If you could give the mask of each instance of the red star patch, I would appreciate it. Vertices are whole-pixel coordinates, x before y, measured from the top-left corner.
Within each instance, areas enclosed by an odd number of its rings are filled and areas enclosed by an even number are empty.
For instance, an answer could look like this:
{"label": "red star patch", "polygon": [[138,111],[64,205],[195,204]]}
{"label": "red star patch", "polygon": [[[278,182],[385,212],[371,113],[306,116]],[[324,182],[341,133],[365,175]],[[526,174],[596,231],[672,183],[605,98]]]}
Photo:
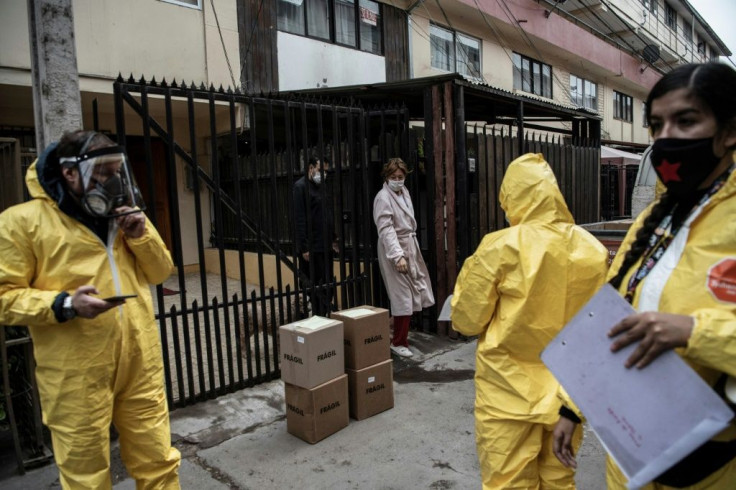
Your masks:
{"label": "red star patch", "polygon": [[674,163],[670,163],[667,159],[663,159],[661,163],[657,169],[661,179],[664,184],[673,181],[679,182],[681,179],[678,173],[678,170],[681,164],[680,162]]}

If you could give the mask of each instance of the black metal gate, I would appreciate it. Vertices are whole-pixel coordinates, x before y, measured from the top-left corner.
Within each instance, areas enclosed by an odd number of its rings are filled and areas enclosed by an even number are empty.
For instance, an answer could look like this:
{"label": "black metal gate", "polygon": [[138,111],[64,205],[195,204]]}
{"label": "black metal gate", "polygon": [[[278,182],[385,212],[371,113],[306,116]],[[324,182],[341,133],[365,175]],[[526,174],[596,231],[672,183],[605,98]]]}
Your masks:
{"label": "black metal gate", "polygon": [[[388,156],[400,156],[412,164],[408,141],[408,113],[400,108],[373,110],[312,100],[262,98],[221,89],[120,79],[114,84],[117,139],[132,155],[137,144],[139,164],[133,168],[147,204],[147,213],[167,241],[178,269],[176,276],[154,290],[164,354],[168,400],[172,409],[279,377],[278,327],[308,315],[318,296],[328,294],[332,309],[383,303],[374,266],[375,227],[372,222],[372,200],[381,185],[379,169]],[[332,164],[325,185],[320,185],[323,209],[332,211],[336,247],[327,284],[314,284],[308,275],[299,271],[295,237],[294,181],[304,175],[310,155]]]}

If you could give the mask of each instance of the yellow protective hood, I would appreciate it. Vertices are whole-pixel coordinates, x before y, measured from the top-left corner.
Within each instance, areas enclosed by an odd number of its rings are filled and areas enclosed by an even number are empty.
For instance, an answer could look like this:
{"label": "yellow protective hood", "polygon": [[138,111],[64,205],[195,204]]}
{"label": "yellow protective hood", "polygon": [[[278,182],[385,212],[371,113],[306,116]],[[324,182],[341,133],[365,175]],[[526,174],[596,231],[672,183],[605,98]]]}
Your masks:
{"label": "yellow protective hood", "polygon": [[556,397],[558,384],[538,357],[547,344],[602,284],[607,268],[607,250],[596,238],[573,222],[550,167],[539,154],[527,154],[511,163],[503,181],[500,200],[513,226],[486,235],[472,256],[465,261],[454,288],[451,317],[454,329],[465,335],[479,335],[476,361],[476,427],[483,431],[484,423],[493,420],[522,420],[548,424],[556,421],[560,404]]}
{"label": "yellow protective hood", "polygon": [[562,222],[573,223],[573,218],[560,191],[554,174],[542,154],[530,154],[522,156],[510,163],[501,185],[499,201],[501,206],[512,225],[537,221],[548,223]]}

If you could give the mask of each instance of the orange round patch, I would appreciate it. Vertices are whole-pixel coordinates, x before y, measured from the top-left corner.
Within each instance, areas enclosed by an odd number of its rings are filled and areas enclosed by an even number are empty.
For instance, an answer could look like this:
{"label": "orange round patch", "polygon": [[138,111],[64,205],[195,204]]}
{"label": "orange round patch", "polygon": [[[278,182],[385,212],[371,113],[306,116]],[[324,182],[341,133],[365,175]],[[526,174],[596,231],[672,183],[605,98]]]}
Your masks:
{"label": "orange round patch", "polygon": [[716,298],[722,301],[727,302],[736,303],[736,259],[732,258],[728,258],[720,261],[709,269],[707,280],[707,287]]}

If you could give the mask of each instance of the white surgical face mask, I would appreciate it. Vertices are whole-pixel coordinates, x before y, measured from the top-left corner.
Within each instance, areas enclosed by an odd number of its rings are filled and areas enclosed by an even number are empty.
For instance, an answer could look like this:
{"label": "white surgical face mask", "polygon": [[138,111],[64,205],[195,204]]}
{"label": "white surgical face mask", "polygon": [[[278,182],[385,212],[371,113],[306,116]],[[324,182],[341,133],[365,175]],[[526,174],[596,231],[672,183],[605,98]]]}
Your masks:
{"label": "white surgical face mask", "polygon": [[320,172],[316,172],[313,176],[312,179],[314,183],[318,185],[322,183],[322,176]]}
{"label": "white surgical face mask", "polygon": [[391,190],[396,191],[397,191],[401,190],[404,186],[405,181],[403,180],[390,180],[389,179],[388,184]]}

